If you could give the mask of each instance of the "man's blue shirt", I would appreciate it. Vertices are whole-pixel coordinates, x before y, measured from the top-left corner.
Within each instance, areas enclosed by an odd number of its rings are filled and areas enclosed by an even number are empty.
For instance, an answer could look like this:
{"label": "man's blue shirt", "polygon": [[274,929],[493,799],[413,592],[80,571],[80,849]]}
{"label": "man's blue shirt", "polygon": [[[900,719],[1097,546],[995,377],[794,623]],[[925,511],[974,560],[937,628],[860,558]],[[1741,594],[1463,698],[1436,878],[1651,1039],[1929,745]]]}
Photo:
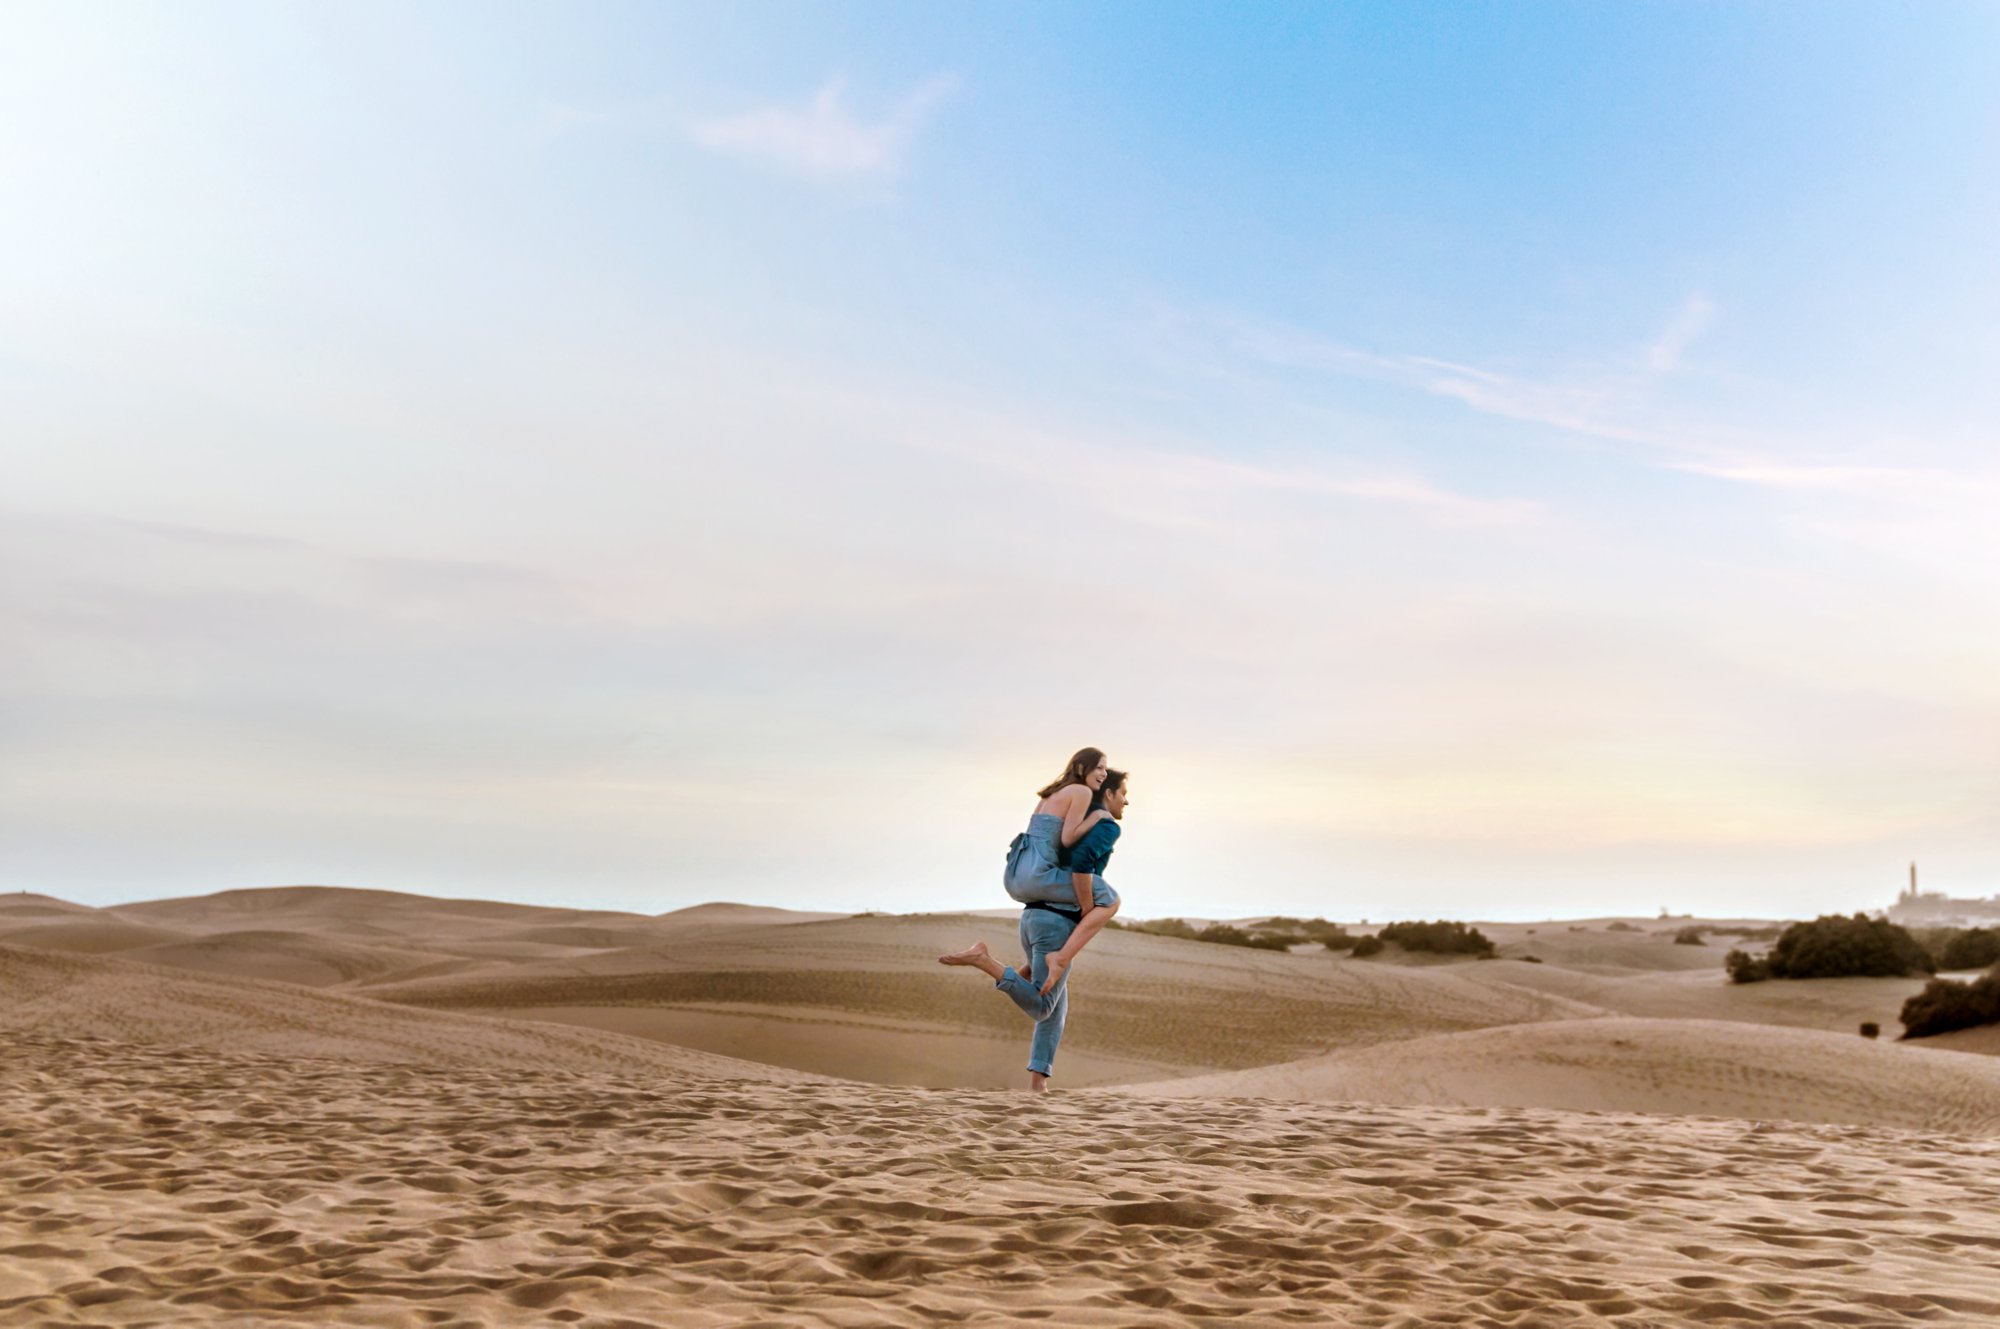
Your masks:
{"label": "man's blue shirt", "polygon": [[1108,816],[1092,826],[1065,855],[1066,861],[1061,864],[1073,873],[1090,873],[1102,875],[1121,831],[1119,823]]}

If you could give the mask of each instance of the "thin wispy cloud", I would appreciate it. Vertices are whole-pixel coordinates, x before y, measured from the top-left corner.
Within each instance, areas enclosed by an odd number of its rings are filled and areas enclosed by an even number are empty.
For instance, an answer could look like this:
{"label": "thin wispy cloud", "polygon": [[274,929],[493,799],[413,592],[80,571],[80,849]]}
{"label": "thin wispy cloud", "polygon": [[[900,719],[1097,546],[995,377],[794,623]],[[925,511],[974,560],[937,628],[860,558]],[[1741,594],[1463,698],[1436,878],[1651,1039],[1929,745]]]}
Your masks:
{"label": "thin wispy cloud", "polygon": [[1615,441],[1655,442],[1654,436],[1606,417],[1604,409],[1618,391],[1614,382],[1554,379],[1536,380],[1421,354],[1384,354],[1364,350],[1304,329],[1226,316],[1217,321],[1227,343],[1239,353],[1279,368],[1312,370],[1394,384],[1434,396],[1455,399],[1484,414],[1554,427]]}
{"label": "thin wispy cloud", "polygon": [[1708,327],[1715,313],[1715,305],[1705,296],[1698,292],[1690,295],[1681,310],[1648,350],[1646,361],[1648,369],[1655,374],[1667,374],[1677,369],[1686,350]]}
{"label": "thin wispy cloud", "polygon": [[1387,354],[1363,350],[1305,329],[1259,322],[1232,315],[1215,320],[1226,344],[1236,353],[1275,368],[1314,371],[1396,385],[1427,395],[1454,400],[1479,413],[1645,449],[1645,463],[1689,474],[1779,490],[1866,493],[1893,486],[1906,492],[1955,481],[1955,472],[1852,460],[1857,447],[1669,415],[1654,390],[1681,367],[1685,353],[1713,322],[1718,306],[1700,292],[1690,294],[1677,314],[1642,353],[1643,370],[1620,374],[1579,366],[1537,376],[1509,373],[1422,354]]}
{"label": "thin wispy cloud", "polygon": [[943,74],[924,80],[902,96],[886,114],[871,120],[849,107],[845,79],[831,78],[803,105],[770,105],[747,112],[698,121],[688,132],[693,142],[711,151],[753,159],[799,175],[822,179],[859,178],[889,176],[900,170],[910,146],[938,108],[957,88],[957,79]]}
{"label": "thin wispy cloud", "polygon": [[[1808,432],[1737,423],[1662,391],[1682,374],[1688,351],[1714,322],[1718,305],[1702,292],[1692,292],[1653,340],[1625,354],[1622,373],[1594,358],[1532,376],[1427,355],[1369,351],[1299,328],[1228,315],[1209,321],[1231,354],[1269,368],[1372,381],[1459,402],[1478,413],[1625,447],[1637,465],[1761,491],[1778,505],[1775,528],[1789,539],[1857,552],[1886,568],[1916,569],[1960,585],[1988,580],[1982,569],[1996,565],[1988,517],[2000,480],[1986,465],[1912,465],[1915,456],[1937,451],[1839,429]],[[1433,520],[1483,526],[1544,515],[1526,498],[1493,502],[1440,492],[1422,500]],[[1416,479],[1416,490],[1390,483],[1378,492],[1417,499],[1425,483]],[[1360,494],[1369,485],[1343,480],[1320,488]]]}
{"label": "thin wispy cloud", "polygon": [[[1277,490],[1407,506],[1449,525],[1514,525],[1533,520],[1540,512],[1539,504],[1519,499],[1488,499],[1447,490],[1418,475],[1403,473],[1338,474],[1304,466],[1259,466],[1202,458],[1178,459],[1185,480],[1203,487],[1233,487]],[[1158,456],[1155,464],[1164,467],[1169,464],[1165,456]]]}
{"label": "thin wispy cloud", "polygon": [[[1216,525],[1212,499],[1225,495],[1287,494],[1401,507],[1438,526],[1519,526],[1543,515],[1540,503],[1517,497],[1488,497],[1445,488],[1414,469],[1367,466],[1340,456],[1317,456],[1303,460],[1244,461],[1178,447],[1164,440],[1105,436],[1070,430],[1050,431],[1007,415],[925,403],[902,407],[893,426],[882,431],[903,446],[1023,477],[1068,476],[1070,492],[1099,503],[1108,513],[1150,525],[1191,527]],[[847,408],[870,415],[880,410],[880,404],[849,399]],[[827,401],[842,400],[837,387],[820,385]]]}
{"label": "thin wispy cloud", "polygon": [[1891,489],[1908,490],[1913,487],[1954,484],[1959,477],[1944,470],[1861,465],[1817,464],[1792,464],[1749,458],[1721,463],[1673,462],[1672,469],[1736,482],[1784,490],[1834,493],[1881,494]]}

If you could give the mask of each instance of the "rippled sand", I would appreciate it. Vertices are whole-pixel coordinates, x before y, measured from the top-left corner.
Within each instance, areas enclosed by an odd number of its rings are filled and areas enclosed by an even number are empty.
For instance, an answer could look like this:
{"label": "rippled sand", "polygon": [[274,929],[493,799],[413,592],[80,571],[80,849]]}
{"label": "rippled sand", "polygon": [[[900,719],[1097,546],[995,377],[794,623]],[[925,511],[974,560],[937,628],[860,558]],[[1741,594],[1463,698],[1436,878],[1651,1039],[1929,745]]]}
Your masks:
{"label": "rippled sand", "polygon": [[1056,1097],[1016,1093],[1027,1023],[983,979],[936,965],[937,952],[980,935],[1005,954],[1009,923],[971,916],[835,917],[719,905],[653,917],[302,886],[98,910],[29,895],[0,902],[0,1324],[861,1325],[1046,1321],[1067,1324],[1620,1325],[2000,1323],[2000,1062],[1986,1031],[1931,1046],[1859,1039],[1856,1020],[1890,1021],[1913,980],[1727,985],[1716,948],[1674,946],[1669,929],[1577,924],[1495,930],[1505,958],[1480,964],[1255,952],[1127,933],[1106,934],[1078,966]]}
{"label": "rippled sand", "polygon": [[31,1035],[0,1079],[0,1319],[7,1323],[706,1324],[888,1325],[1028,1320],[1129,1325],[1204,1321],[1400,1324],[1972,1323],[2000,1318],[2000,1142],[1853,1128],[1502,1110],[1167,1101],[1107,1093],[1039,1101],[988,1092],[587,1073],[546,1075],[238,1054]]}

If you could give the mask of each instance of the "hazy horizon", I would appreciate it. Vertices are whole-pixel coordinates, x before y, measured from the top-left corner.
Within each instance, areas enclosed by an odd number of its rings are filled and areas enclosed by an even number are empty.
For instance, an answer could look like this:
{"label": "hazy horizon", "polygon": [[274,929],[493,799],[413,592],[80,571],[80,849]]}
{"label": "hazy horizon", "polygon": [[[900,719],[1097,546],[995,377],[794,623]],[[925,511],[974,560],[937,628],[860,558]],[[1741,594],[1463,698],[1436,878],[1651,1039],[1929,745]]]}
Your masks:
{"label": "hazy horizon", "polygon": [[[215,889],[87,900],[21,886],[0,894],[35,894],[100,908],[198,898],[235,891],[323,889],[381,892],[428,899],[511,904],[571,910],[622,912],[651,917],[706,906],[773,907],[801,912],[860,913],[865,911],[806,905],[775,905],[751,896],[686,900],[655,909],[607,904],[583,897],[537,898],[528,893],[466,894],[359,883],[321,882],[286,882],[223,886]],[[1505,923],[1572,923],[1623,918],[1661,922],[1689,918],[1720,922],[1743,921],[1776,922],[1814,917],[1824,913],[1879,912],[1895,902],[1894,897],[1850,910],[1835,907],[1813,908],[1788,914],[1624,910],[1555,914],[1517,911],[1457,915],[1463,921]],[[1122,912],[1127,921],[1172,917],[1227,920],[1279,915],[1287,911],[1243,908],[1232,912],[1130,909]],[[985,902],[924,909],[874,911],[891,914],[973,912],[1011,916],[1014,904]],[[1390,911],[1377,916],[1322,910],[1311,914],[1337,922],[1376,925],[1419,917],[1418,913]]]}
{"label": "hazy horizon", "polygon": [[[123,905],[156,904],[180,900],[196,900],[230,892],[268,890],[347,890],[409,896],[416,899],[476,903],[502,903],[554,909],[629,913],[637,917],[653,917],[696,909],[719,907],[776,908],[789,912],[849,915],[865,911],[815,910],[792,906],[769,906],[750,898],[700,900],[656,910],[619,909],[582,902],[442,894],[344,883],[305,882],[229,888],[171,896],[152,896],[104,902],[91,907],[115,909]],[[1669,915],[1629,912],[1621,913],[1505,916],[1461,916],[1466,923],[1557,924],[1627,919],[1660,923],[1692,919],[1703,922],[1786,922],[1794,919],[1773,915],[1727,914],[1694,915],[1679,911]],[[1160,917],[1183,917],[1193,920],[1228,921],[1276,916],[1277,912],[1247,910],[1234,913],[1192,913],[1155,915],[1139,911],[1121,911],[1121,922]],[[1018,908],[1010,903],[999,905],[970,905],[951,910],[875,911],[896,914],[947,913],[976,913],[996,917],[1011,917]],[[1414,919],[1414,915],[1394,913],[1375,918],[1333,914],[1326,921],[1370,927]],[[46,895],[24,889],[0,894]]]}
{"label": "hazy horizon", "polygon": [[1908,876],[1958,897],[2000,892],[2000,277],[2000,11],[1984,6],[1142,6],[961,10],[917,6],[22,4],[0,13],[0,275],[0,884],[94,905],[295,882],[655,913],[704,900],[884,912],[1003,907],[1001,855],[1071,750],[1092,743],[1133,774],[1134,804],[1110,872],[1132,915],[1533,918],[1622,914],[1785,918],[1886,907]]}

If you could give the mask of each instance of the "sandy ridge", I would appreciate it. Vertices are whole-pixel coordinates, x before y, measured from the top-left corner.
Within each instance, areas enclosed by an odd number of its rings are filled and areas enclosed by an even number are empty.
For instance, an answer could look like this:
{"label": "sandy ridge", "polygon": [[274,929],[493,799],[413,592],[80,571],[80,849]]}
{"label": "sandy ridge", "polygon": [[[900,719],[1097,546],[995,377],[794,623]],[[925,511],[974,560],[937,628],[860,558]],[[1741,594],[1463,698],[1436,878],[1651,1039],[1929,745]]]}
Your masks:
{"label": "sandy ridge", "polygon": [[1856,1124],[1960,1134],[2000,1135],[2000,1059],[1818,1031],[1716,1021],[1604,1018],[1501,1027],[1424,1037],[1242,1071],[1147,1084],[1134,1091],[1173,1097],[1247,1096],[1312,1101],[1527,1107]]}
{"label": "sandy ridge", "polygon": [[600,1031],[478,1017],[388,1005],[350,994],[248,978],[194,975],[115,957],[49,953],[0,943],[0,1027],[14,1036],[36,1033],[208,1047],[224,1050],[480,1068],[503,1066],[555,1074],[586,1070],[644,1070],[664,1074],[800,1080],[806,1074]]}

